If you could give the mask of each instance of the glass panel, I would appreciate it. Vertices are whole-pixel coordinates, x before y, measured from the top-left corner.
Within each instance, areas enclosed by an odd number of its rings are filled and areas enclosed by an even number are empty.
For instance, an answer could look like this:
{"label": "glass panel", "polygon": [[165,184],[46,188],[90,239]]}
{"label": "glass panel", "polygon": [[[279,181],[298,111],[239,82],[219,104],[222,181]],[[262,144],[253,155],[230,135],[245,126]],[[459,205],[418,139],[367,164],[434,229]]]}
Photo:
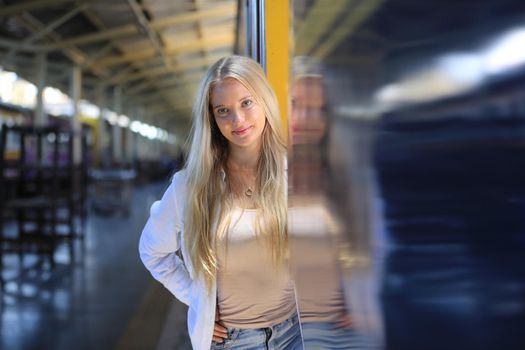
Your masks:
{"label": "glass panel", "polygon": [[525,349],[525,335],[520,330],[525,320],[525,181],[525,49],[525,2],[517,0],[490,1],[414,0],[294,0],[292,7],[292,49],[290,91],[289,150],[291,259],[294,270],[305,349]]}

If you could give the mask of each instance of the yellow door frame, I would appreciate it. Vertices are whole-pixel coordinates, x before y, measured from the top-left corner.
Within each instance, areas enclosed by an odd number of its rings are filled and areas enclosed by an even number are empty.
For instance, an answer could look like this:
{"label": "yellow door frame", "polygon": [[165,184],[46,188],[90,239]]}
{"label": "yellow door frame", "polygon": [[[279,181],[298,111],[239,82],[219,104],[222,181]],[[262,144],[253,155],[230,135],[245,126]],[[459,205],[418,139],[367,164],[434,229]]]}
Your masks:
{"label": "yellow door frame", "polygon": [[288,109],[289,57],[289,0],[265,0],[265,31],[267,76],[277,96],[283,127],[285,131],[285,135],[287,135],[288,125]]}

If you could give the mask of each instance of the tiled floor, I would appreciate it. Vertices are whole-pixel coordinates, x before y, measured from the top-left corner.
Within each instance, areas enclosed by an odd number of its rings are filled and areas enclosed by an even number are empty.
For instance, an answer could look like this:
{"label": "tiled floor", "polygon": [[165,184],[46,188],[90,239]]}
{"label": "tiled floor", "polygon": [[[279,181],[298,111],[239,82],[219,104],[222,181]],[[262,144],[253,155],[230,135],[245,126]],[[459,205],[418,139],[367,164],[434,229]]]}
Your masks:
{"label": "tiled floor", "polygon": [[[164,182],[135,188],[131,210],[131,215],[127,218],[120,216],[97,216],[91,213],[88,222],[84,250],[79,242],[75,248],[77,255],[74,261],[70,262],[66,247],[61,248],[56,256],[58,264],[52,272],[45,265],[27,270],[19,277],[7,283],[0,310],[0,349],[7,349],[176,349],[188,348],[185,320],[186,312],[182,305],[174,300],[160,285],[153,280],[142,264],[138,256],[137,246],[141,230],[147,218],[150,204],[159,197],[168,183]],[[18,262],[16,257],[6,256],[4,260],[6,266],[5,277],[17,270]],[[31,265],[34,261],[29,255],[24,262],[24,266]]]}

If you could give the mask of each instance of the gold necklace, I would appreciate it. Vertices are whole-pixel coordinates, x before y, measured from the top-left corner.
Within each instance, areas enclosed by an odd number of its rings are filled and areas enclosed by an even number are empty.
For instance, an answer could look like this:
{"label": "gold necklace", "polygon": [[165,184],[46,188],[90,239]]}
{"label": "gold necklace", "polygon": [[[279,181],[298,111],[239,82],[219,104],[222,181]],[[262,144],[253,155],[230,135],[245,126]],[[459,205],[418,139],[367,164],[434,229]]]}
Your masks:
{"label": "gold necklace", "polygon": [[[240,172],[238,172],[235,177],[237,178],[235,182],[237,182],[240,187],[242,188],[246,186],[247,187],[244,191],[244,195],[247,197],[251,199],[254,193],[252,186],[247,185],[244,183],[246,182],[241,180],[243,176],[242,176]],[[238,171],[233,172],[234,173]]]}

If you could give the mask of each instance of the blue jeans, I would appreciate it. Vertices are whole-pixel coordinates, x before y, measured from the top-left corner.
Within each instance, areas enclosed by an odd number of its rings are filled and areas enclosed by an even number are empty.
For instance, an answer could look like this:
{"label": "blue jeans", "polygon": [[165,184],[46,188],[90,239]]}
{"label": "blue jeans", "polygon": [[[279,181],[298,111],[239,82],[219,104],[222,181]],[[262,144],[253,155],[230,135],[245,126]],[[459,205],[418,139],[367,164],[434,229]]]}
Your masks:
{"label": "blue jeans", "polygon": [[294,315],[280,323],[270,327],[253,329],[246,329],[227,327],[228,333],[228,337],[222,342],[212,342],[211,350],[227,349],[242,350],[303,350],[303,346],[299,322],[297,314]]}
{"label": "blue jeans", "polygon": [[361,350],[370,348],[362,337],[357,334],[353,329],[343,328],[338,328],[334,322],[303,322],[301,325],[305,350],[348,350],[352,349]]}

